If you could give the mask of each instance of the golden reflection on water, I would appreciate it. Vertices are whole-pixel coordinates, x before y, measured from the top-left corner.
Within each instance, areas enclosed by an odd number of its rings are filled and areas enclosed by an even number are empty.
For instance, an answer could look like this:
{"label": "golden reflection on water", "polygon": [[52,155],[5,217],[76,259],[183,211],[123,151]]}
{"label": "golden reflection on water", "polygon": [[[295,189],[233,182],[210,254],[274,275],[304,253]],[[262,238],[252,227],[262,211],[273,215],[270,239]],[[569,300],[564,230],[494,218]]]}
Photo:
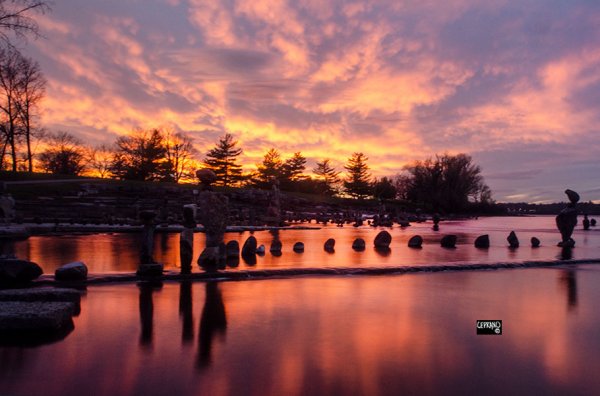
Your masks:
{"label": "golden reflection on water", "polygon": [[[600,368],[600,312],[596,309],[600,296],[600,270],[591,265],[570,268],[441,273],[379,277],[320,277],[220,283],[176,283],[102,286],[90,287],[82,303],[82,314],[75,319],[75,331],[63,342],[33,349],[0,348],[0,366],[9,368],[9,374],[0,374],[0,389],[9,394],[71,395],[90,388],[98,395],[129,394],[234,394],[238,395],[375,394],[417,393],[422,394],[503,394],[528,393],[535,389],[543,393],[591,394],[600,387],[600,378],[595,374]],[[475,321],[479,319],[502,319],[504,328],[502,336],[476,336]]]}
{"label": "golden reflection on water", "polygon": [[[418,224],[405,228],[396,227],[388,231],[392,234],[391,248],[387,253],[373,249],[373,240],[380,229],[365,227],[360,228],[327,226],[319,230],[287,230],[278,232],[258,231],[253,233],[259,244],[264,244],[268,252],[263,256],[257,256],[255,263],[242,259],[234,263],[228,263],[228,270],[255,268],[259,269],[313,267],[374,267],[469,263],[514,262],[532,260],[552,260],[571,257],[575,259],[600,257],[600,228],[589,231],[576,230],[574,236],[577,243],[576,248],[564,253],[556,245],[559,235],[555,229],[553,217],[510,218],[484,218],[473,220],[442,222],[440,232],[432,232],[430,223]],[[138,266],[139,234],[100,234],[98,235],[38,236],[4,246],[2,250],[12,250],[18,257],[27,258],[40,264],[46,273],[51,273],[62,264],[73,261],[85,261],[91,273],[134,272]],[[176,270],[180,267],[178,234],[156,234],[155,240],[154,258],[165,265],[165,269]],[[196,261],[205,244],[205,234],[195,233],[193,271],[199,271]],[[458,236],[457,249],[444,249],[439,246],[439,241],[443,235],[452,233]],[[484,233],[490,235],[491,245],[490,249],[477,249],[472,245],[475,238]],[[508,249],[506,237],[511,230],[516,230],[522,246],[515,249]],[[417,233],[424,237],[423,249],[407,248],[408,239]],[[241,247],[251,233],[225,233],[225,241],[237,240]],[[269,253],[269,247],[274,238],[279,238],[283,245],[282,253],[279,257]],[[359,237],[365,239],[367,247],[363,252],[351,250],[352,241]],[[329,237],[336,240],[335,250],[332,254],[325,251],[322,245]],[[528,241],[533,235],[543,240],[540,248],[531,248]],[[291,246],[298,241],[305,243],[305,252],[294,253]]]}

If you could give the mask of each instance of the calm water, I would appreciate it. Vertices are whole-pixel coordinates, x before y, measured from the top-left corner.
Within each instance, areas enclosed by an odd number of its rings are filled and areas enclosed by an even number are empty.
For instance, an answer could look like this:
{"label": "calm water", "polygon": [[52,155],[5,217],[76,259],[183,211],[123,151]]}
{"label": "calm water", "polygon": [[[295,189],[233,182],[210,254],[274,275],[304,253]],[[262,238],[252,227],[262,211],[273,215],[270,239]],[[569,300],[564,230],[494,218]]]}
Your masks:
{"label": "calm water", "polygon": [[[560,257],[561,251],[556,245],[560,238],[552,216],[533,217],[496,217],[473,220],[441,222],[440,232],[431,231],[431,223],[414,224],[410,227],[388,229],[393,236],[390,253],[383,254],[373,249],[373,238],[381,230],[366,226],[361,228],[328,226],[318,230],[286,230],[274,235],[266,231],[254,232],[259,244],[265,244],[268,253],[263,257],[258,256],[256,264],[252,265],[241,261],[239,266],[228,270],[255,268],[338,267],[372,267],[434,264],[512,262],[532,260],[552,260]],[[4,246],[3,251],[13,251],[18,257],[27,258],[41,265],[47,273],[51,273],[62,264],[80,260],[85,262],[92,273],[131,272],[136,270],[138,263],[138,236],[134,234],[101,234],[97,235],[81,235],[34,237]],[[179,234],[157,234],[155,246],[155,259],[165,264],[166,269],[175,270],[179,269]],[[579,224],[574,234],[577,245],[573,252],[573,258],[600,258],[600,226],[584,232]],[[458,244],[456,249],[444,249],[439,246],[439,241],[444,234],[457,234]],[[477,249],[473,247],[474,238],[482,234],[490,234],[491,249]],[[272,240],[277,237],[283,242],[283,253],[279,258],[270,254],[268,248]],[[515,230],[521,242],[521,248],[514,250],[508,248],[506,238],[511,230]],[[421,234],[425,240],[423,249],[411,249],[407,247],[408,240],[415,234]],[[352,241],[358,237],[364,238],[368,248],[362,252],[356,252],[351,249]],[[194,254],[197,259],[204,246],[204,234],[196,233],[195,238]],[[226,233],[225,240],[238,240],[241,246],[251,233]],[[336,238],[336,251],[332,254],[323,251],[323,244],[329,238]],[[305,253],[293,253],[292,246],[297,240],[305,243]],[[542,242],[542,247],[535,249],[530,247],[531,236],[537,236]],[[194,271],[201,271],[195,264]]]}
{"label": "calm water", "polygon": [[[379,277],[322,277],[217,283],[169,283],[153,288],[133,284],[89,287],[79,317],[75,318],[75,330],[62,342],[35,348],[0,347],[0,394],[5,395],[249,395],[318,395],[478,394],[493,395],[519,394],[590,395],[600,392],[600,309],[600,266],[582,265],[575,267],[468,272],[452,272]],[[503,319],[502,336],[476,336],[476,319]]]}

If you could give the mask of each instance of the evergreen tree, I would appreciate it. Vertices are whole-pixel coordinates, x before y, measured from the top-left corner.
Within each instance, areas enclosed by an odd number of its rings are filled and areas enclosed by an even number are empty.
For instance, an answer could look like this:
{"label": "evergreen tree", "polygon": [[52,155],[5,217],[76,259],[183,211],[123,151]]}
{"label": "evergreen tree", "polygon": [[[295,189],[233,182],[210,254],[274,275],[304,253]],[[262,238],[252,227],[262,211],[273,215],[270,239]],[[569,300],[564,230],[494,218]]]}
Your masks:
{"label": "evergreen tree", "polygon": [[344,188],[346,193],[355,198],[361,199],[371,195],[371,181],[370,183],[371,176],[369,172],[368,173],[369,168],[366,163],[368,159],[363,153],[355,152],[348,160],[347,164],[343,167],[347,170],[348,175],[344,183]]}
{"label": "evergreen tree", "polygon": [[334,167],[330,163],[330,159],[325,159],[321,162],[317,162],[316,166],[313,170],[313,173],[319,176],[322,187],[322,192],[328,195],[332,195],[336,193],[341,180],[339,176],[340,172],[336,171]]}
{"label": "evergreen tree", "polygon": [[116,148],[110,170],[113,175],[118,178],[124,180],[154,181],[168,179],[168,164],[165,157],[167,152],[161,132],[157,128],[150,131],[139,130],[135,131],[130,135],[119,137],[116,142]]}
{"label": "evergreen tree", "polygon": [[294,182],[306,178],[303,174],[305,168],[306,162],[306,158],[299,152],[295,152],[293,156],[285,161],[282,168],[283,177],[289,181]]}
{"label": "evergreen tree", "polygon": [[238,157],[242,152],[242,148],[235,148],[238,142],[234,140],[233,135],[227,133],[222,137],[221,137],[215,147],[208,152],[203,162],[216,174],[217,178],[216,184],[226,186],[237,184],[243,179],[241,165],[236,162]]}
{"label": "evergreen tree", "polygon": [[384,177],[377,181],[373,185],[373,196],[380,200],[384,200],[395,199],[397,191],[395,186],[393,185],[392,180],[386,177]]}
{"label": "evergreen tree", "polygon": [[270,186],[271,178],[281,179],[283,175],[283,162],[280,153],[276,149],[272,148],[264,155],[262,163],[257,165],[257,185],[264,187]]}

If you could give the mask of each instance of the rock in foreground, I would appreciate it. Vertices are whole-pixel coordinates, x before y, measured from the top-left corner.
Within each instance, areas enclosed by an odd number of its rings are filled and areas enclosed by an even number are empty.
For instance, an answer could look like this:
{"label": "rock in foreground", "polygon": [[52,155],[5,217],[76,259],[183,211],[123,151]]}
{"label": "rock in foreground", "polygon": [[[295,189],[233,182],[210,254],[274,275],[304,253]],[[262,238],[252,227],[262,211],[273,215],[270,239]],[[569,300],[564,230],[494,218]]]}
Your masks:
{"label": "rock in foreground", "polygon": [[387,231],[382,231],[377,234],[377,235],[374,240],[374,246],[377,248],[389,248],[392,239],[391,234]]}
{"label": "rock in foreground", "polygon": [[475,239],[474,246],[477,248],[489,248],[490,246],[490,242],[489,235],[485,234],[486,235],[481,235]]}
{"label": "rock in foreground", "polygon": [[66,264],[59,268],[55,272],[55,279],[61,281],[82,281],[87,279],[88,269],[84,262],[79,261]]}
{"label": "rock in foreground", "polygon": [[411,237],[408,242],[408,247],[413,248],[420,248],[422,247],[423,239],[420,235],[416,235],[412,237]]}
{"label": "rock in foreground", "polygon": [[7,284],[9,285],[27,283],[39,277],[43,272],[40,266],[35,263],[26,260],[12,259],[2,259],[0,262],[0,284]]}
{"label": "rock in foreground", "polygon": [[449,248],[455,248],[457,239],[456,235],[446,235],[441,239],[440,243],[442,247]]}

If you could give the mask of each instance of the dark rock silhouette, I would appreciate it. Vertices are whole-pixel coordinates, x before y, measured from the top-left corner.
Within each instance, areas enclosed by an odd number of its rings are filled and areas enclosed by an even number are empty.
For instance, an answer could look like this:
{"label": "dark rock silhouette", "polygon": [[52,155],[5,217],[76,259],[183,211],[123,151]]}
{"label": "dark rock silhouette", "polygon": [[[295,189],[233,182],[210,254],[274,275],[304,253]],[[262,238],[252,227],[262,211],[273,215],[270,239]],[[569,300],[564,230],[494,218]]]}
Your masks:
{"label": "dark rock silhouette", "polygon": [[434,231],[438,231],[439,230],[439,226],[440,218],[438,214],[434,214],[432,218],[433,224],[433,229]]}
{"label": "dark rock silhouette", "polygon": [[590,226],[590,221],[587,214],[584,214],[583,225],[583,229],[585,230],[589,230]]}
{"label": "dark rock silhouette", "polygon": [[519,241],[517,236],[515,232],[513,231],[512,230],[507,238],[508,243],[511,248],[518,248],[519,246]]}
{"label": "dark rock silhouette", "polygon": [[595,227],[597,223],[596,219],[592,218],[590,221],[591,226],[594,227]]}
{"label": "dark rock silhouette", "polygon": [[352,245],[352,249],[359,251],[360,251],[364,250],[366,245],[364,239],[360,238],[356,238],[353,242]]}
{"label": "dark rock silhouette", "polygon": [[216,173],[210,169],[205,168],[196,171],[196,175],[200,183],[200,187],[202,191],[212,191],[212,185],[217,179]]}
{"label": "dark rock silhouette", "polygon": [[264,245],[262,244],[256,248],[256,254],[260,255],[264,255],[266,251],[266,249]]}
{"label": "dark rock silhouette", "polygon": [[88,273],[88,269],[85,263],[79,261],[66,264],[56,269],[55,274],[55,279],[61,281],[79,281],[86,280]]}
{"label": "dark rock silhouette", "polygon": [[487,234],[482,235],[478,236],[474,242],[474,246],[477,248],[489,248],[490,246],[490,242],[489,235]]}
{"label": "dark rock silhouette", "polygon": [[299,253],[304,252],[304,243],[302,242],[296,242],[293,246],[293,251]]}
{"label": "dark rock silhouette", "polygon": [[191,265],[193,258],[193,250],[194,230],[196,226],[195,217],[195,206],[191,205],[186,205],[183,209],[183,215],[184,219],[183,223],[184,229],[180,234],[180,253],[181,273],[186,274],[191,273]]}
{"label": "dark rock silhouette", "polygon": [[328,238],[324,245],[324,250],[328,252],[330,252],[334,251],[335,245],[335,239],[331,238]]}
{"label": "dark rock silhouette", "polygon": [[389,248],[392,239],[391,234],[387,231],[382,231],[377,234],[377,235],[374,240],[374,246],[377,248]]}
{"label": "dark rock silhouette", "polygon": [[241,253],[243,257],[244,256],[253,255],[257,253],[257,241],[255,237],[254,236],[250,236],[243,244]]}
{"label": "dark rock silhouette", "polygon": [[226,243],[226,257],[228,258],[232,258],[239,257],[240,253],[240,249],[238,241],[232,240]]}
{"label": "dark rock silhouette", "polygon": [[282,249],[282,244],[280,240],[276,239],[271,242],[270,248],[270,252],[273,253],[281,253]]}
{"label": "dark rock silhouette", "polygon": [[537,237],[532,237],[531,240],[531,246],[534,248],[536,248],[540,246],[541,242]]}
{"label": "dark rock silhouette", "polygon": [[10,258],[12,259],[0,259],[0,285],[16,285],[30,282],[42,275],[43,271],[39,265],[30,261]]}
{"label": "dark rock silhouette", "polygon": [[455,248],[456,246],[457,236],[455,235],[446,235],[444,236],[443,236],[440,242],[441,246],[447,248]]}
{"label": "dark rock silhouette", "polygon": [[570,202],[556,217],[556,224],[561,234],[562,239],[558,244],[558,246],[570,248],[575,246],[575,242],[571,237],[574,229],[577,223],[577,218],[578,212],[576,208],[576,205],[580,198],[577,193],[568,189],[564,191],[568,197]]}
{"label": "dark rock silhouette", "polygon": [[420,248],[422,247],[423,239],[420,235],[416,235],[412,237],[411,237],[408,242],[408,247],[413,248]]}
{"label": "dark rock silhouette", "polygon": [[155,261],[153,257],[154,241],[154,233],[156,226],[154,222],[156,215],[156,213],[152,211],[143,211],[138,214],[143,225],[142,234],[142,239],[140,249],[140,262],[138,267],[137,274],[141,276],[157,276],[162,275],[163,269],[163,265]]}

